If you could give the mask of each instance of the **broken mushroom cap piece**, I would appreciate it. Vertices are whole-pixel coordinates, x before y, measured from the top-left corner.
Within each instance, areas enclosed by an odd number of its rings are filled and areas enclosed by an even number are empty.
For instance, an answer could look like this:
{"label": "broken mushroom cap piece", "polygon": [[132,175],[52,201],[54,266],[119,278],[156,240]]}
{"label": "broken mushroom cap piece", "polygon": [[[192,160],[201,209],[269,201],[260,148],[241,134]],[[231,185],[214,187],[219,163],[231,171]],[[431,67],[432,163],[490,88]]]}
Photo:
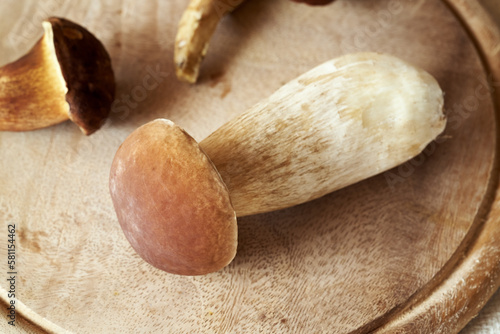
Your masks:
{"label": "broken mushroom cap piece", "polygon": [[126,237],[134,249],[145,261],[158,268],[170,273],[184,275],[200,275],[218,271],[230,263],[236,254],[237,240],[237,225],[235,212],[232,206],[227,188],[213,165],[194,139],[178,126],[167,120],[155,120],[136,129],[119,148],[112,164],[110,178],[110,192],[120,225]]}
{"label": "broken mushroom cap piece", "polygon": [[27,131],[47,127],[70,119],[79,126],[83,133],[89,135],[99,129],[108,117],[115,94],[115,81],[110,58],[101,42],[83,27],[66,19],[53,17],[43,22],[44,35],[25,56],[0,68],[0,131]]}

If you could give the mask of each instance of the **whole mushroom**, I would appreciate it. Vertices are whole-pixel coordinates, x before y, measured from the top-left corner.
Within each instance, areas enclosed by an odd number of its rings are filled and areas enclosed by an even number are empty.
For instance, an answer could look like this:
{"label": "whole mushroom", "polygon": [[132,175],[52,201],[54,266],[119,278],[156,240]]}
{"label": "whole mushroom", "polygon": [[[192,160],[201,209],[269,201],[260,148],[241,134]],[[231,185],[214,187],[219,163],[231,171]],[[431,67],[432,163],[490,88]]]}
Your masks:
{"label": "whole mushroom", "polygon": [[359,53],[343,56],[322,64],[283,86],[267,99],[221,127],[199,144],[181,128],[167,120],[156,120],[139,127],[120,146],[112,163],[110,177],[110,191],[119,222],[128,240],[140,256],[155,267],[174,274],[199,275],[219,270],[231,262],[236,253],[237,241],[237,217],[281,209],[306,202],[390,169],[416,156],[445,129],[446,120],[443,110],[443,93],[435,79],[428,73],[392,56],[373,53]]}

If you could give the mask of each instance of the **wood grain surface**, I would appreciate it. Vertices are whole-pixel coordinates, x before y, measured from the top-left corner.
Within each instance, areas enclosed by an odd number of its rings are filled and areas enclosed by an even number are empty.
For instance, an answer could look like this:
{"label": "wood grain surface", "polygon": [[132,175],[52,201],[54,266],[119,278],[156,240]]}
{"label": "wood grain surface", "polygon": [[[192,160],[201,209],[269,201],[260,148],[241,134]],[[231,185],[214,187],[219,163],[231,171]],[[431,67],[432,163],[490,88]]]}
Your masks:
{"label": "wood grain surface", "polygon": [[[173,43],[178,22],[186,1],[147,2],[111,0],[93,2],[24,0],[1,2],[1,64],[14,60],[28,50],[41,34],[40,21],[50,15],[60,15],[81,23],[100,38],[111,54],[118,85],[117,100],[107,125],[90,137],[83,136],[71,122],[30,133],[0,133],[0,219],[7,240],[7,224],[17,224],[18,274],[16,289],[19,332],[68,331],[78,333],[365,333],[375,330],[387,333],[456,333],[475,315],[498,286],[498,233],[494,217],[498,217],[500,201],[495,198],[497,186],[495,94],[497,69],[493,71],[497,30],[475,34],[485,14],[477,2],[422,0],[405,1],[383,0],[339,1],[320,9],[285,1],[252,0],[221,22],[195,87],[176,81],[173,66]],[[175,276],[160,271],[143,262],[126,241],[118,225],[107,188],[110,163],[119,145],[134,128],[160,116],[173,120],[199,140],[302,73],[333,57],[356,51],[375,51],[393,54],[434,74],[444,91],[449,124],[444,134],[418,157],[390,171],[308,203],[293,208],[239,219],[239,249],[234,263],[218,273],[198,277]],[[0,245],[0,259],[6,259],[6,242]],[[13,330],[3,320],[0,330]],[[8,301],[5,290],[1,289],[1,299]],[[4,260],[0,270],[7,272]]]}
{"label": "wood grain surface", "polygon": [[[475,333],[493,334],[500,331],[500,293],[498,290],[492,297],[478,315],[460,332],[464,334],[477,334]],[[486,9],[493,19],[494,21],[493,25],[500,28],[500,3],[496,0],[482,0],[481,3]]]}

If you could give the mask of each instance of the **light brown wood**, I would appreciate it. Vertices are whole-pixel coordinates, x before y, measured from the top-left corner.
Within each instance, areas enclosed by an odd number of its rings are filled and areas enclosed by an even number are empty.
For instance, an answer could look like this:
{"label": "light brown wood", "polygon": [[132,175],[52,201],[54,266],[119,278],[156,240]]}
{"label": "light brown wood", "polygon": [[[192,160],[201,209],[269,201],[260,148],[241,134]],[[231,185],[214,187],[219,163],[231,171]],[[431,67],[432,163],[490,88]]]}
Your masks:
{"label": "light brown wood", "polygon": [[[493,83],[499,83],[494,62],[498,31],[486,22],[487,16],[475,2],[451,1],[453,11],[441,1],[340,0],[320,10],[286,1],[252,0],[221,22],[201,69],[199,84],[194,86],[177,82],[173,65],[173,49],[177,23],[186,5],[184,1],[133,2],[127,1],[80,2],[61,1],[49,12],[80,22],[99,37],[110,51],[118,80],[118,98],[111,119],[105,127],[88,138],[68,123],[31,133],[0,133],[0,218],[6,231],[7,223],[17,223],[19,274],[16,288],[19,300],[19,325],[55,332],[65,330],[81,333],[196,333],[347,333],[388,332],[457,333],[479,309],[498,286],[499,248],[497,222],[500,202],[497,198],[496,96],[489,95],[487,80],[491,71]],[[445,107],[451,120],[442,138],[429,146],[419,158],[385,173],[303,205],[280,211],[239,219],[239,249],[233,264],[218,273],[193,278],[170,275],[150,267],[136,255],[125,239],[116,220],[107,189],[109,169],[115,151],[127,135],[138,126],[161,116],[180,124],[199,141],[232,118],[268,96],[287,81],[331,58],[353,51],[377,51],[391,53],[432,73],[445,91]],[[45,9],[37,1],[25,1],[16,8],[9,8],[10,16],[26,17],[28,23],[8,18],[12,26],[1,23],[1,33],[8,48],[0,56],[1,64],[13,60],[31,45],[11,36],[25,35],[34,42],[40,36],[23,29]],[[0,244],[1,271],[5,273],[6,243]],[[3,320],[0,329],[9,329]]]}

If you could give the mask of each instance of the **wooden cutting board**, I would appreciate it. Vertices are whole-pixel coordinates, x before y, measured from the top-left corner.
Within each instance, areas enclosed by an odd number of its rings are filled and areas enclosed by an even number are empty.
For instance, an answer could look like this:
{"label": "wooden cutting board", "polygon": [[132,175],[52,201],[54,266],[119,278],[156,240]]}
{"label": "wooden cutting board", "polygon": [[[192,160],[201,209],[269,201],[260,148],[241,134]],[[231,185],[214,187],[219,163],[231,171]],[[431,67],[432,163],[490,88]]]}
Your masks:
{"label": "wooden cutting board", "polygon": [[[106,127],[86,138],[75,125],[69,122],[34,132],[0,134],[0,218],[3,237],[0,233],[0,295],[4,312],[7,306],[7,225],[17,226],[16,329],[0,320],[1,332],[159,333],[457,333],[477,313],[499,285],[500,247],[497,129],[500,98],[500,33],[477,0],[339,0],[324,8],[314,8],[284,0],[250,0],[220,24],[203,65],[199,83],[193,86],[176,81],[173,66],[173,45],[178,19],[188,3],[184,0],[158,1],[109,0],[94,2],[25,0],[0,3],[1,64],[14,60],[28,50],[41,34],[40,21],[50,15],[64,16],[86,26],[101,39],[111,54],[118,85],[117,100]],[[122,234],[113,210],[107,186],[110,163],[120,143],[138,126],[159,117],[172,119],[199,140],[303,72],[338,55],[360,51],[375,51],[393,54],[433,73],[445,92],[448,125],[444,134],[418,157],[397,168],[314,201],[285,210],[239,219],[239,247],[236,259],[223,271],[200,277],[175,276],[152,268],[136,255]],[[144,81],[153,79],[158,85],[146,91]]]}

